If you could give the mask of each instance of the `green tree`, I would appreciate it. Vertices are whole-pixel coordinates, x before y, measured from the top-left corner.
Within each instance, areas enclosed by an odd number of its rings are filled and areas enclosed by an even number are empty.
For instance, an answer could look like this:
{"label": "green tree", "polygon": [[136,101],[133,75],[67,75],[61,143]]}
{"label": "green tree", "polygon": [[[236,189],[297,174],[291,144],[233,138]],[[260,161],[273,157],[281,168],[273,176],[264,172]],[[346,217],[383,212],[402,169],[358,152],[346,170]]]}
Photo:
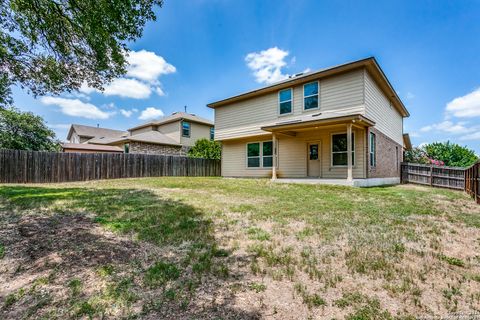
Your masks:
{"label": "green tree", "polygon": [[0,148],[9,149],[25,150],[44,151],[57,151],[61,148],[55,138],[55,133],[46,126],[43,119],[39,116],[37,116],[30,112],[22,112],[15,108],[11,107],[7,108],[0,108]]}
{"label": "green tree", "polygon": [[154,6],[162,6],[163,0],[17,0],[0,0],[0,107],[11,103],[11,95],[10,86],[15,84],[28,89],[33,95],[54,94],[76,90],[85,82],[90,86],[101,90],[103,85],[126,72],[126,59],[125,55],[128,51],[126,44],[139,38],[147,21],[156,19]]}
{"label": "green tree", "polygon": [[194,158],[217,159],[221,159],[221,146],[219,142],[213,141],[204,138],[196,141],[194,146],[188,151],[188,156]]}
{"label": "green tree", "polygon": [[446,166],[463,167],[467,167],[475,163],[478,159],[474,151],[469,149],[465,146],[460,146],[459,144],[448,142],[437,142],[425,145],[423,148],[430,159],[440,160],[444,162]]}
{"label": "green tree", "polygon": [[411,150],[406,151],[404,155],[404,161],[406,162],[424,164],[429,164],[430,160],[426,152],[423,148],[416,147]]}

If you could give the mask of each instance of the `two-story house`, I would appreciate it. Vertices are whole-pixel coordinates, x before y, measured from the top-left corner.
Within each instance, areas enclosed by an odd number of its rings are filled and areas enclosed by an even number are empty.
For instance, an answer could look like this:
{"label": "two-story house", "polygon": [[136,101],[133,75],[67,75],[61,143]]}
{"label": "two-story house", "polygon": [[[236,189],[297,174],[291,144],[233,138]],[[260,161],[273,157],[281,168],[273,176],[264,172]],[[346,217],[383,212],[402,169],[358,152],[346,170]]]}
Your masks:
{"label": "two-story house", "polygon": [[316,178],[318,182],[337,183],[362,186],[400,183],[400,165],[403,155],[403,118],[410,115],[375,59],[373,57],[305,74],[301,74],[263,88],[248,92],[209,104],[215,111],[215,139],[222,142],[222,175],[226,177],[252,177],[291,178]]}
{"label": "two-story house", "polygon": [[126,152],[133,153],[160,154],[177,155],[186,155],[191,146],[193,146],[198,139],[204,138],[213,140],[214,136],[214,125],[212,121],[203,118],[196,115],[183,112],[176,112],[171,115],[158,120],[150,121],[141,125],[128,129],[128,135],[117,138],[106,138],[92,139],[89,143],[108,145],[122,147]]}

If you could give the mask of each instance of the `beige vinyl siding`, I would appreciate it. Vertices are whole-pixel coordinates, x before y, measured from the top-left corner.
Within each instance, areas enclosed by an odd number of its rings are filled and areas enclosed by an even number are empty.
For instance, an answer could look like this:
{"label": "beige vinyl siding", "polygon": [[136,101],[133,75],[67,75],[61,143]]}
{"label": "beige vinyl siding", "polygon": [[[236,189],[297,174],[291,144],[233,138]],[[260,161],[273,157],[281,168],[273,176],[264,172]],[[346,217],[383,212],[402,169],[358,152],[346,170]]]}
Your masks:
{"label": "beige vinyl siding", "polygon": [[[296,137],[278,136],[278,177],[293,178],[307,177],[307,146],[308,142],[320,142],[321,178],[340,179],[345,179],[347,176],[347,167],[331,167],[331,137],[332,133],[346,133],[346,126],[333,126],[329,128],[320,130],[313,130],[300,133]],[[229,177],[271,177],[271,169],[251,168],[247,168],[246,163],[246,146],[247,142],[268,141],[272,140],[271,136],[261,137],[222,142],[222,176]],[[365,178],[365,165],[366,161],[365,138],[365,131],[360,129],[355,128],[355,165],[353,169],[353,174],[354,178]]]}
{"label": "beige vinyl siding", "polygon": [[147,132],[152,131],[153,131],[153,126],[145,126],[147,127],[140,128],[130,131],[130,135],[134,135]]}
{"label": "beige vinyl siding", "polygon": [[181,128],[180,125],[180,121],[174,121],[176,122],[172,122],[161,125],[159,125],[157,130],[161,133],[164,134],[178,143],[180,143],[180,137],[181,133],[180,132]]}
{"label": "beige vinyl siding", "polygon": [[353,114],[365,114],[364,101],[364,81],[363,70],[357,70],[351,72],[323,79],[319,81],[319,100],[320,109],[303,111],[303,85],[293,87],[293,97],[292,114],[284,115],[279,115],[278,106],[278,91],[274,92],[221,107],[215,109],[215,117],[216,139],[221,140],[260,135],[266,133],[260,129],[262,126],[271,125],[281,121],[285,121],[294,120],[303,115],[321,112],[332,112],[332,117]]}
{"label": "beige vinyl siding", "polygon": [[369,73],[365,71],[365,98],[366,116],[376,122],[375,128],[399,144],[403,146],[403,119],[401,115],[394,107],[369,74]]}
{"label": "beige vinyl siding", "polygon": [[181,142],[179,142],[183,145],[188,146],[193,146],[197,140],[203,138],[210,139],[210,130],[211,126],[209,125],[201,124],[193,122],[190,122],[190,137],[183,137],[181,134],[181,130],[180,132]]}
{"label": "beige vinyl siding", "polygon": [[255,142],[270,141],[272,137],[259,137],[242,140],[228,141],[222,142],[222,149],[221,166],[222,176],[227,177],[271,177],[271,168],[266,169],[258,168],[247,168],[246,155],[246,146],[248,142]]}

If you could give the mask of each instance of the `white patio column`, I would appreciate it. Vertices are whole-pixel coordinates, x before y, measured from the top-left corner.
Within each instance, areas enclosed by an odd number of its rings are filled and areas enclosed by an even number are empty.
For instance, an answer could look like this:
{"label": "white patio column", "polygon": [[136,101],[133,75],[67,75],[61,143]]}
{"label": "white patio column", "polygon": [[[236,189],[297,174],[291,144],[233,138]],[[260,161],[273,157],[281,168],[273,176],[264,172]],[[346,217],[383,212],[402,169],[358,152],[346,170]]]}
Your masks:
{"label": "white patio column", "polygon": [[272,180],[276,180],[277,178],[276,168],[277,166],[277,138],[275,133],[272,133],[272,149],[273,147],[272,154]]}
{"label": "white patio column", "polygon": [[353,181],[353,174],[352,155],[352,124],[350,123],[348,124],[347,125],[347,155],[348,159],[347,160],[347,181]]}

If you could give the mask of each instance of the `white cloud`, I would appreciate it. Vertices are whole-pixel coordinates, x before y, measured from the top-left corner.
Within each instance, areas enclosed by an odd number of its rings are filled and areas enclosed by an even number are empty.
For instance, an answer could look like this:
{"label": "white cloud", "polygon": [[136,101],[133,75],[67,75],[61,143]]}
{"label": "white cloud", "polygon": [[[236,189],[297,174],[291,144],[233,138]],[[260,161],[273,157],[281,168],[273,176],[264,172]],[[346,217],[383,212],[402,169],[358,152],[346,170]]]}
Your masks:
{"label": "white cloud", "polygon": [[40,98],[42,103],[48,105],[55,105],[59,107],[61,112],[66,115],[85,118],[90,119],[106,119],[113,115],[113,112],[105,112],[101,110],[93,104],[83,102],[77,99],[70,99],[58,97],[52,97],[49,96]]}
{"label": "white cloud", "polygon": [[409,135],[411,138],[416,138],[420,137],[420,134],[416,132],[410,132]]}
{"label": "white cloud", "polygon": [[47,126],[51,127],[49,128],[56,129],[69,129],[71,125],[69,124],[51,124]]}
{"label": "white cloud", "polygon": [[142,111],[138,119],[143,120],[148,120],[162,117],[164,114],[162,110],[154,108],[155,107],[148,107]]}
{"label": "white cloud", "polygon": [[120,78],[114,80],[108,85],[104,89],[103,94],[107,96],[117,96],[138,99],[144,99],[149,97],[151,93],[151,87],[137,80],[133,79]]}
{"label": "white cloud", "polygon": [[435,131],[456,134],[462,134],[466,133],[471,132],[476,129],[468,127],[465,126],[467,122],[461,122],[455,123],[451,121],[447,120],[439,123],[426,126],[420,129],[420,131],[425,132]]}
{"label": "white cloud", "polygon": [[480,131],[478,131],[473,133],[460,137],[460,140],[466,141],[467,140],[480,140]]}
{"label": "white cloud", "polygon": [[166,62],[164,58],[155,54],[156,53],[144,50],[134,51],[129,52],[129,56],[127,58],[129,65],[127,69],[127,76],[139,79],[144,81],[151,82],[156,82],[161,75],[168,74],[176,72],[176,68],[172,65]]}
{"label": "white cloud", "polygon": [[165,94],[161,87],[157,87],[156,86],[155,91],[157,94],[157,95],[162,96],[166,95]]}
{"label": "white cloud", "polygon": [[118,96],[126,98],[141,99],[145,99],[149,97],[153,91],[160,96],[166,95],[160,86],[159,76],[176,72],[176,68],[172,65],[166,62],[164,58],[152,52],[144,50],[138,51],[131,51],[127,57],[128,63],[126,77],[119,78],[115,79],[110,83],[104,86],[103,92],[89,86],[84,82],[79,90],[85,99],[93,92],[102,93],[106,96]]}
{"label": "white cloud", "polygon": [[472,92],[460,97],[457,97],[447,104],[446,109],[447,113],[454,115],[456,117],[465,117],[463,118],[480,117],[480,87]]}
{"label": "white cloud", "polygon": [[129,117],[135,112],[138,112],[138,110],[136,109],[127,110],[123,109],[121,109],[119,110],[122,115],[128,118]]}
{"label": "white cloud", "polygon": [[283,74],[281,69],[287,65],[285,59],[289,54],[289,52],[280,49],[276,47],[273,47],[266,50],[259,52],[253,52],[248,54],[245,58],[248,67],[252,70],[257,82],[269,84],[288,78],[288,74]]}
{"label": "white cloud", "polygon": [[406,99],[414,99],[415,97],[415,95],[413,93],[409,92],[407,92]]}

